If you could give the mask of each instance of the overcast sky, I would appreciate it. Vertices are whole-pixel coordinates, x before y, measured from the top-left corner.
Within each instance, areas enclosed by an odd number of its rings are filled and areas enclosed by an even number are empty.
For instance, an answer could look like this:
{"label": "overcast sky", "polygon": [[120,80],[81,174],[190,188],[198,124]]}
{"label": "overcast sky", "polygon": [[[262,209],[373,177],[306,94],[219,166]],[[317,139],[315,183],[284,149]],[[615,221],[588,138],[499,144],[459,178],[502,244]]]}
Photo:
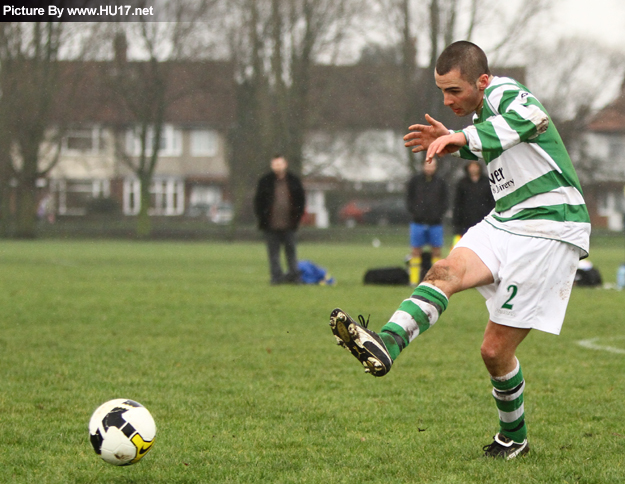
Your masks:
{"label": "overcast sky", "polygon": [[625,0],[556,0],[551,16],[555,33],[559,35],[576,34],[580,36],[589,37],[611,46],[619,47],[625,52]]}
{"label": "overcast sky", "polygon": [[[541,13],[533,18],[528,30],[531,34],[521,41],[526,44],[543,45],[547,49],[553,48],[556,42],[564,37],[578,37],[597,42],[625,53],[625,0],[552,0],[548,11]],[[498,13],[488,19],[476,32],[473,40],[484,48],[488,52],[499,39],[505,36],[506,30],[518,15],[525,4],[524,0],[505,0],[505,3],[497,4]],[[513,52],[506,51],[505,61],[515,63],[528,61],[522,58],[524,49],[513,49]],[[512,59],[508,56],[513,53]]]}

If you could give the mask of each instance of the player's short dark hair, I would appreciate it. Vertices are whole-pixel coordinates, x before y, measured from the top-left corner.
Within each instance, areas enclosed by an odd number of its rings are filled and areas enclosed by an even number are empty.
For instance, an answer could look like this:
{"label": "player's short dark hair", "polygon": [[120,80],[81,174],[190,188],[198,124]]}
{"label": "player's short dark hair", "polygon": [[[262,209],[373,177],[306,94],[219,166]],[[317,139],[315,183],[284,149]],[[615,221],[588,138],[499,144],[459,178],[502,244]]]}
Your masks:
{"label": "player's short dark hair", "polygon": [[481,48],[469,41],[457,41],[445,48],[438,58],[435,68],[438,75],[444,75],[455,69],[459,70],[462,77],[468,82],[472,83],[476,82],[481,75],[486,74],[490,75],[487,57]]}
{"label": "player's short dark hair", "polygon": [[275,152],[271,158],[271,160],[273,160],[279,158],[284,158],[286,161],[286,157],[281,153],[277,152],[276,154]]}

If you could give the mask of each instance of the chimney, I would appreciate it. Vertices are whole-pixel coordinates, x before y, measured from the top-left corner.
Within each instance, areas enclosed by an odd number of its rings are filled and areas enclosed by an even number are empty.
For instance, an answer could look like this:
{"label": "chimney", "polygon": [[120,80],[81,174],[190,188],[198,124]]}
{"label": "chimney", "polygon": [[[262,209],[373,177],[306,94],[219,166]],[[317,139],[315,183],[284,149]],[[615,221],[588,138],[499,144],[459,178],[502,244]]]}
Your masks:
{"label": "chimney", "polygon": [[115,36],[113,41],[114,57],[115,62],[119,64],[127,62],[127,53],[128,45],[126,37],[124,32],[118,32]]}

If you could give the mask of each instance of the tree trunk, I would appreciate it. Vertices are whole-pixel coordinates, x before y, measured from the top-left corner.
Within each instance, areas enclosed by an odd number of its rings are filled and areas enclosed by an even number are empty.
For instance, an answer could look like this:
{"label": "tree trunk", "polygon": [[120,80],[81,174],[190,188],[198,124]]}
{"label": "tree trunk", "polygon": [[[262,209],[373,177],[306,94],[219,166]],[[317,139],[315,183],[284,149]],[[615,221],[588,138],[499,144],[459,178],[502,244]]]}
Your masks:
{"label": "tree trunk", "polygon": [[[404,128],[407,132],[409,126],[415,123],[417,120],[415,116],[420,111],[419,100],[417,94],[418,90],[416,81],[417,69],[417,65],[416,61],[417,55],[416,36],[413,36],[411,31],[412,19],[410,13],[410,0],[403,0],[401,7],[401,12],[403,20],[402,31],[402,61],[401,65],[402,79],[402,91],[405,98],[404,121]],[[409,173],[416,174],[417,157],[411,150],[407,150]]]}
{"label": "tree trunk", "polygon": [[13,230],[12,224],[13,218],[11,211],[11,190],[10,181],[12,177],[11,172],[11,164],[10,155],[8,151],[8,144],[7,137],[3,136],[6,132],[5,127],[0,124],[0,137],[3,139],[0,142],[0,237],[8,237],[12,236]]}
{"label": "tree trunk", "polygon": [[152,221],[148,213],[151,200],[150,193],[151,175],[144,175],[140,177],[140,209],[137,217],[136,234],[138,238],[147,238],[150,236],[152,229]]}
{"label": "tree trunk", "polygon": [[440,10],[438,0],[431,0],[430,9],[430,41],[431,47],[429,66],[426,81],[427,104],[426,107],[428,113],[436,119],[440,119],[441,108],[440,95],[435,83],[434,74],[436,62],[439,54],[440,17]]}
{"label": "tree trunk", "polygon": [[17,204],[15,237],[25,239],[34,239],[36,235],[36,213],[37,209],[36,180],[27,180],[21,179],[17,189]]}
{"label": "tree trunk", "polygon": [[0,182],[0,237],[5,238],[11,237],[13,233],[13,229],[12,225],[13,218],[10,205],[10,184],[3,178]]}

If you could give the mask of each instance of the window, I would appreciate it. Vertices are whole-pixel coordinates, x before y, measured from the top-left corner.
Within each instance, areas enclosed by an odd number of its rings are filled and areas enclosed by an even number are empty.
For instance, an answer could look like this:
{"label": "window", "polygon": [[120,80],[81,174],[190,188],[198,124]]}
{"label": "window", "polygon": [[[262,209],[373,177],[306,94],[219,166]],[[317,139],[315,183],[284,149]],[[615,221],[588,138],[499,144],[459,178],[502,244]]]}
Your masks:
{"label": "window", "polygon": [[150,189],[152,202],[152,209],[148,212],[152,215],[163,215],[167,216],[180,215],[184,213],[184,183],[182,180],[170,179],[158,179],[153,181]]}
{"label": "window", "polygon": [[191,131],[190,135],[191,143],[191,149],[190,147],[191,156],[195,157],[208,156],[215,156],[217,153],[217,133],[214,131],[206,129],[196,129]]}
{"label": "window", "polygon": [[58,200],[58,208],[57,210],[60,215],[83,215],[87,213],[87,206],[92,200],[106,198],[110,198],[110,182],[106,179],[84,180],[73,180],[59,179],[57,180],[51,180],[50,185],[51,192],[57,194]]}
{"label": "window", "polygon": [[[164,179],[154,179],[150,186],[150,196],[151,200],[148,212],[151,215],[159,215],[172,216],[184,214],[185,197],[184,181],[171,178]],[[125,215],[135,215],[139,213],[141,205],[140,194],[140,181],[137,179],[128,179],[124,180],[123,203],[123,210]]]}
{"label": "window", "polygon": [[[182,155],[182,135],[180,130],[175,128],[171,125],[164,125],[161,131],[161,135],[159,151],[159,156],[168,157],[176,157]],[[140,131],[139,126],[127,131],[126,140],[126,149],[128,154],[132,156],[139,156],[141,153],[141,146]],[[153,128],[149,128],[147,133],[146,142],[146,155],[151,155],[154,141],[154,132]]]}
{"label": "window", "polygon": [[625,151],[625,142],[620,139],[611,139],[608,146],[609,148],[609,154],[608,152],[609,161],[616,162],[622,159]]}
{"label": "window", "polygon": [[189,198],[189,204],[192,206],[207,206],[218,203],[222,201],[222,190],[220,186],[200,185],[192,186]]}
{"label": "window", "polygon": [[69,130],[63,139],[62,148],[64,152],[89,153],[95,153],[102,152],[105,148],[105,142],[102,129],[98,127],[92,127],[90,128],[77,128]]}
{"label": "window", "polygon": [[622,192],[608,191],[603,191],[598,195],[597,204],[597,213],[601,216],[608,216],[612,213],[621,213],[625,212],[625,196]]}

